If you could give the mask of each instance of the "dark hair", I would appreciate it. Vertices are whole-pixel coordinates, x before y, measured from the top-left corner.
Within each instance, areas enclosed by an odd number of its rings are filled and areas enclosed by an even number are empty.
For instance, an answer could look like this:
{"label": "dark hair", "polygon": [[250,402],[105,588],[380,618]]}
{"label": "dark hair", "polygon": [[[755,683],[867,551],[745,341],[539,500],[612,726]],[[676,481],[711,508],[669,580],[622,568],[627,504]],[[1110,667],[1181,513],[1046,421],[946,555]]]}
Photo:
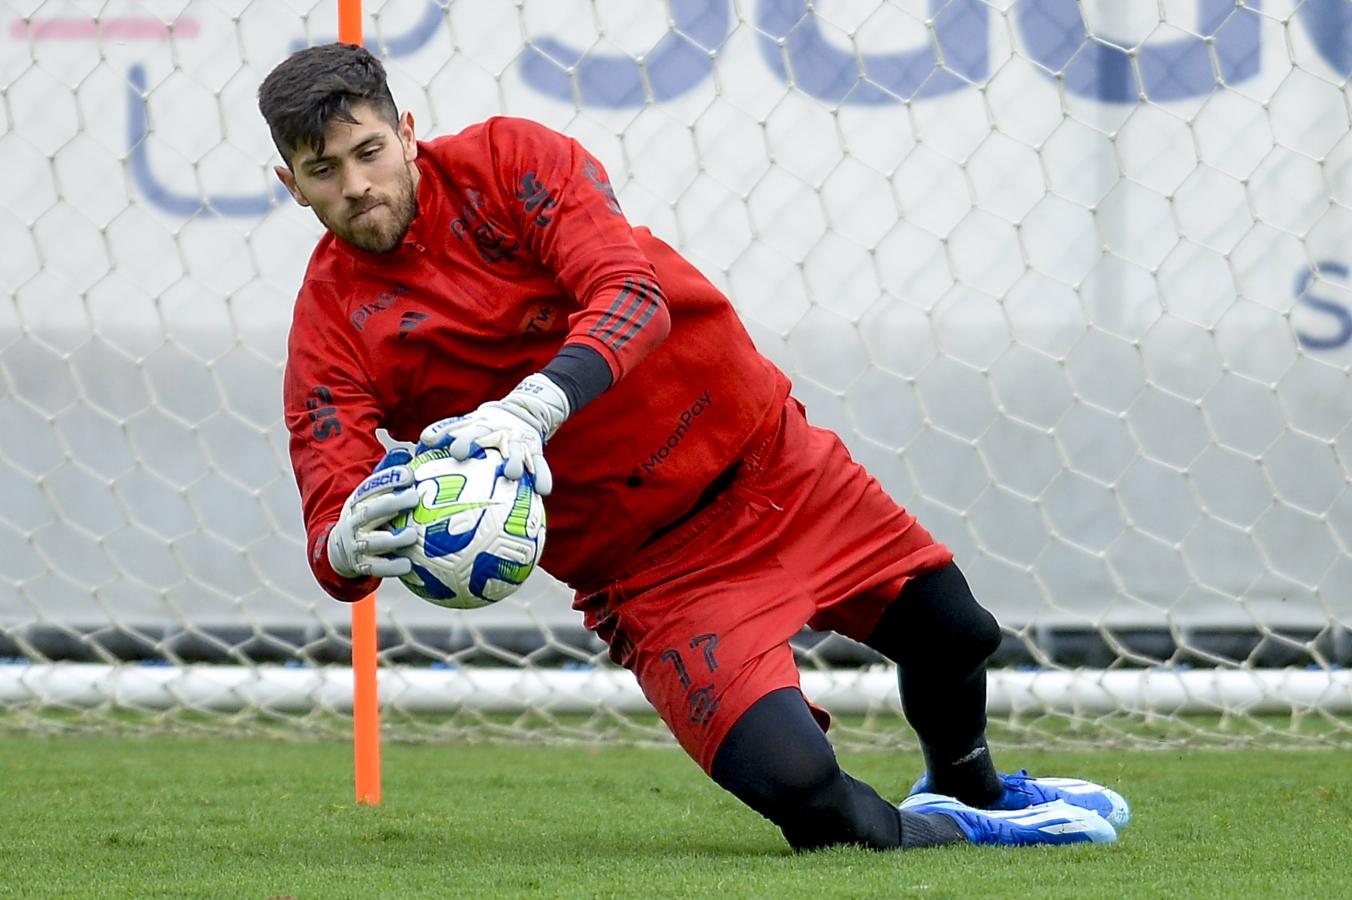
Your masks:
{"label": "dark hair", "polygon": [[388,86],[386,72],[380,61],[366,49],[351,44],[336,43],[299,50],[275,67],[260,85],[258,93],[259,109],[269,126],[274,143],[289,168],[293,153],[303,144],[322,156],[325,128],[331,121],[356,122],[352,106],[365,102],[394,129],[398,124],[398,111]]}

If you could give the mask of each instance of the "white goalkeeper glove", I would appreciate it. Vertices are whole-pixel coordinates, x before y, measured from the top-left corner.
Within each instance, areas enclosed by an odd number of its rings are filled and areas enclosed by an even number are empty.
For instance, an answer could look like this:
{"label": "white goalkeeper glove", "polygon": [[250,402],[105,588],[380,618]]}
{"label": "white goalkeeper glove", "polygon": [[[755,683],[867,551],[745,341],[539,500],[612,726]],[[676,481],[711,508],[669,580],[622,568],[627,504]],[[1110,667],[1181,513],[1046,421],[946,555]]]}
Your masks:
{"label": "white goalkeeper glove", "polygon": [[390,554],[417,543],[418,535],[414,528],[392,533],[380,528],[399,513],[414,508],[418,503],[418,493],[413,488],[414,478],[408,463],[413,456],[407,449],[400,447],[389,451],[370,476],[363,480],[345,502],[339,519],[328,535],[327,550],[330,565],[339,576],[351,579],[367,577],[397,577],[411,572],[411,560]]}
{"label": "white goalkeeper glove", "polygon": [[420,444],[428,449],[446,447],[454,458],[464,460],[472,455],[475,447],[497,449],[505,459],[503,473],[508,479],[518,480],[527,472],[532,476],[536,492],[544,497],[552,491],[552,475],[543,455],[543,443],[552,437],[570,413],[568,399],[562,390],[547,376],[537,373],[529,376],[501,400],[486,402],[467,415],[442,419],[427,426],[420,435]]}

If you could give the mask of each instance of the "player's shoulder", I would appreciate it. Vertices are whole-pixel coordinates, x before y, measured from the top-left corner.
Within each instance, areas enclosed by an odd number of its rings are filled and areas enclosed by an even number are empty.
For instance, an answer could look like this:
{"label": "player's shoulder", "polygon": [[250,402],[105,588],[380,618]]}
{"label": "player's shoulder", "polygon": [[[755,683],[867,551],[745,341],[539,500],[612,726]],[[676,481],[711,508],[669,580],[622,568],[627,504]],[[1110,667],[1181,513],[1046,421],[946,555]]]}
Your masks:
{"label": "player's shoulder", "polygon": [[468,151],[477,151],[486,155],[499,153],[505,149],[533,146],[568,139],[559,132],[532,119],[508,116],[495,116],[469,126],[457,132],[432,139],[423,143],[420,149],[424,152],[430,152],[434,157],[447,158],[462,157]]}
{"label": "player's shoulder", "polygon": [[349,314],[341,286],[326,273],[314,278],[308,274],[302,282],[293,307],[286,343],[287,348],[285,369],[287,381],[312,379],[319,373],[348,368],[360,353],[351,333]]}
{"label": "player's shoulder", "polygon": [[563,136],[560,132],[533,119],[508,116],[495,116],[482,123],[485,129],[497,140],[559,138]]}
{"label": "player's shoulder", "polygon": [[323,294],[341,284],[345,275],[350,267],[350,259],[338,239],[327,229],[318,241],[309,258],[303,278],[298,303]]}
{"label": "player's shoulder", "polygon": [[326,232],[319,240],[310,257],[293,307],[291,340],[302,340],[328,331],[333,322],[347,318],[342,299],[352,285],[360,280],[360,275],[344,245],[330,233]]}

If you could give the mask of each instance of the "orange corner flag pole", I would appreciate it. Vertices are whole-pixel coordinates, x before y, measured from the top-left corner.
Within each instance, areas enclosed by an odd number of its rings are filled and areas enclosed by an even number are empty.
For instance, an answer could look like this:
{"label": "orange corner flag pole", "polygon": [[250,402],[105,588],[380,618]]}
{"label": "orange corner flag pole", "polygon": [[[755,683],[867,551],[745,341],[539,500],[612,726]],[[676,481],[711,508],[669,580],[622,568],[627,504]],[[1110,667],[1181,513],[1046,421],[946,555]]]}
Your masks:
{"label": "orange corner flag pole", "polygon": [[[377,659],[376,596],[374,592],[352,606],[352,660],[354,680],[354,740],[355,798],[358,803],[377,805],[381,803],[381,783],[379,709],[377,681]],[[340,42],[360,45],[363,41],[362,0],[338,0],[338,34]]]}
{"label": "orange corner flag pole", "polygon": [[376,595],[372,593],[352,606],[352,659],[354,679],[354,701],[353,706],[354,728],[355,799],[358,803],[379,805],[381,801],[380,716],[377,687]]}
{"label": "orange corner flag pole", "polygon": [[339,41],[352,44],[361,44],[363,39],[362,27],[362,5],[361,0],[337,0],[338,10],[338,17]]}

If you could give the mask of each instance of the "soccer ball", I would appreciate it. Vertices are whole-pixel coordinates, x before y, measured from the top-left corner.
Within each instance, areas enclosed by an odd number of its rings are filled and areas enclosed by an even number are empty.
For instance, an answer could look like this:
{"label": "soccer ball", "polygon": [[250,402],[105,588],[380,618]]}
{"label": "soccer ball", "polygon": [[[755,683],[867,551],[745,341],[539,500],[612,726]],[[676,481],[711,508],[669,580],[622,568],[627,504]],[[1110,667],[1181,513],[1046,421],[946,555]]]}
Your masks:
{"label": "soccer ball", "polygon": [[445,448],[418,453],[409,463],[420,500],[416,507],[395,517],[387,527],[394,532],[411,527],[419,531],[419,542],[399,553],[412,561],[412,572],[399,578],[413,593],[434,604],[454,609],[474,609],[495,603],[514,593],[532,572],[545,546],[545,509],[529,475],[515,482],[502,476],[503,457],[496,450],[478,448],[468,460],[455,460]]}

